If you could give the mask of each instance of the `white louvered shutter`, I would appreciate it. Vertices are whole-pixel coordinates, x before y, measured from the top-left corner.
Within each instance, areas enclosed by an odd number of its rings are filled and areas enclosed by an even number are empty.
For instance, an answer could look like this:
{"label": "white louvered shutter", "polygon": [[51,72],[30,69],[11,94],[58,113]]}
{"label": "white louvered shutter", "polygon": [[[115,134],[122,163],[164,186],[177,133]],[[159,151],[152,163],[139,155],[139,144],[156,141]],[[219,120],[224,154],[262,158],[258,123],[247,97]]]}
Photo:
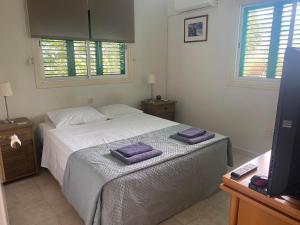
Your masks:
{"label": "white louvered shutter", "polygon": [[274,7],[268,7],[266,8],[249,10],[246,24],[245,47],[243,68],[241,76],[245,76],[266,77],[267,70],[268,66],[268,59],[270,47],[271,36],[273,19],[273,15]]}

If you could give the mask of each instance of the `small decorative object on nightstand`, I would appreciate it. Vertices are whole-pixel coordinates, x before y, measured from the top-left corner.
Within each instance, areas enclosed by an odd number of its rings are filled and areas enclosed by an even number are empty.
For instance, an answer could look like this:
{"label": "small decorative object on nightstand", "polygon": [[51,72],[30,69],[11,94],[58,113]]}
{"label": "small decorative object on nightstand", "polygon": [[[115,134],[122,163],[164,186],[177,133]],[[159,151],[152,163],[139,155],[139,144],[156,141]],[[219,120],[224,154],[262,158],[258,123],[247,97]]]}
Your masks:
{"label": "small decorative object on nightstand", "polygon": [[26,118],[19,118],[14,120],[14,123],[8,124],[0,124],[0,178],[3,183],[8,182],[24,177],[32,175],[37,174],[38,170],[36,158],[36,154],[35,150],[33,132],[33,126],[30,120]]}
{"label": "small decorative object on nightstand", "polygon": [[176,101],[166,100],[143,100],[141,104],[142,109],[145,113],[159,117],[170,120],[175,120],[175,109]]}

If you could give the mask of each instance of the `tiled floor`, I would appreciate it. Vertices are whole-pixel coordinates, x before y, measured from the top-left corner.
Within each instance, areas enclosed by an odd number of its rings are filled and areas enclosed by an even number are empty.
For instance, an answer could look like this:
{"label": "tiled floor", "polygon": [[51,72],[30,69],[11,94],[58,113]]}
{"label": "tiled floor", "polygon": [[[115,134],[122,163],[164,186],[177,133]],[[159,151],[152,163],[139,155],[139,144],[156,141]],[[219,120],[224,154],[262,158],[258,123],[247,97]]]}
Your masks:
{"label": "tiled floor", "polygon": [[[57,183],[47,170],[42,170],[39,176],[29,178],[9,184],[5,186],[6,196],[10,225],[83,225],[83,223],[74,210],[66,201],[63,196]],[[166,221],[159,225],[228,225],[229,205],[229,196],[223,192],[218,192],[209,198],[199,202],[193,206],[178,214]],[[234,152],[235,166],[239,165],[251,159],[251,156],[242,152],[235,150]]]}

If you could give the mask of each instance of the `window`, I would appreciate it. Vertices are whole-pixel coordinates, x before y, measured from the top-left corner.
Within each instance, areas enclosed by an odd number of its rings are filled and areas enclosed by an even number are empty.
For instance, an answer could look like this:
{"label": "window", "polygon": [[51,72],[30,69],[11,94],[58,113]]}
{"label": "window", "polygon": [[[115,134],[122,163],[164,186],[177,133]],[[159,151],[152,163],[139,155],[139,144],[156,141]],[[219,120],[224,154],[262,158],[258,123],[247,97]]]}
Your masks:
{"label": "window", "polygon": [[284,0],[275,2],[262,4],[257,4],[245,7],[243,11],[242,35],[240,43],[240,54],[239,75],[240,77],[275,78],[281,78],[285,50],[287,46],[300,47],[300,3],[297,4],[296,11],[293,11],[293,2]]}
{"label": "window", "polygon": [[64,40],[40,39],[33,39],[33,45],[36,76],[36,83],[38,88],[59,87],[84,85],[88,85],[112,83],[121,83],[131,81],[131,76],[130,49],[127,44],[123,43],[103,42]]}
{"label": "window", "polygon": [[72,77],[76,76],[81,77],[86,76],[117,75],[125,75],[126,71],[125,64],[126,48],[124,43],[91,42],[85,41],[61,40],[51,40],[41,39],[40,42],[45,78],[66,77]]}

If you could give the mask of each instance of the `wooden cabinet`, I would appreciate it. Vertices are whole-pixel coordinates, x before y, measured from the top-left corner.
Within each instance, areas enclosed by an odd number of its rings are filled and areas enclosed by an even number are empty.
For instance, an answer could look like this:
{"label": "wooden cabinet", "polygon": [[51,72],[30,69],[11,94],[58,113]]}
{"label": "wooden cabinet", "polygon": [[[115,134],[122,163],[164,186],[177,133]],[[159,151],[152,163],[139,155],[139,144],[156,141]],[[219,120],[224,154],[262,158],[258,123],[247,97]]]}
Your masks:
{"label": "wooden cabinet", "polygon": [[[37,173],[37,168],[36,155],[34,143],[33,132],[33,128],[32,124],[29,119],[24,118],[16,119],[14,124],[0,124],[0,156],[1,178],[2,182],[7,182],[11,181],[27,176],[33,175]],[[14,149],[10,146],[11,136],[16,134],[21,141],[21,145]]]}
{"label": "wooden cabinet", "polygon": [[223,183],[220,187],[231,195],[230,218],[230,225],[300,225],[300,201],[285,196],[281,196],[277,198],[272,198],[254,191],[248,188],[248,185],[252,176],[254,175],[267,176],[268,174],[270,158],[270,151],[249,162],[252,164],[257,165],[258,169],[254,172],[237,181],[230,179],[230,173],[223,176]]}
{"label": "wooden cabinet", "polygon": [[281,225],[294,224],[292,223],[288,223],[288,217],[284,218],[284,219],[280,217],[286,217],[283,215],[279,216],[278,212],[274,210],[266,208],[265,206],[261,207],[263,205],[257,205],[256,201],[251,204],[252,203],[245,201],[241,200],[239,204],[238,217],[237,224],[240,225],[252,225],[256,224],[267,225]]}
{"label": "wooden cabinet", "polygon": [[142,100],[141,107],[142,109],[145,113],[159,117],[170,120],[175,120],[175,107],[176,103],[175,101],[167,100],[169,101],[157,100],[144,100],[143,102]]}

